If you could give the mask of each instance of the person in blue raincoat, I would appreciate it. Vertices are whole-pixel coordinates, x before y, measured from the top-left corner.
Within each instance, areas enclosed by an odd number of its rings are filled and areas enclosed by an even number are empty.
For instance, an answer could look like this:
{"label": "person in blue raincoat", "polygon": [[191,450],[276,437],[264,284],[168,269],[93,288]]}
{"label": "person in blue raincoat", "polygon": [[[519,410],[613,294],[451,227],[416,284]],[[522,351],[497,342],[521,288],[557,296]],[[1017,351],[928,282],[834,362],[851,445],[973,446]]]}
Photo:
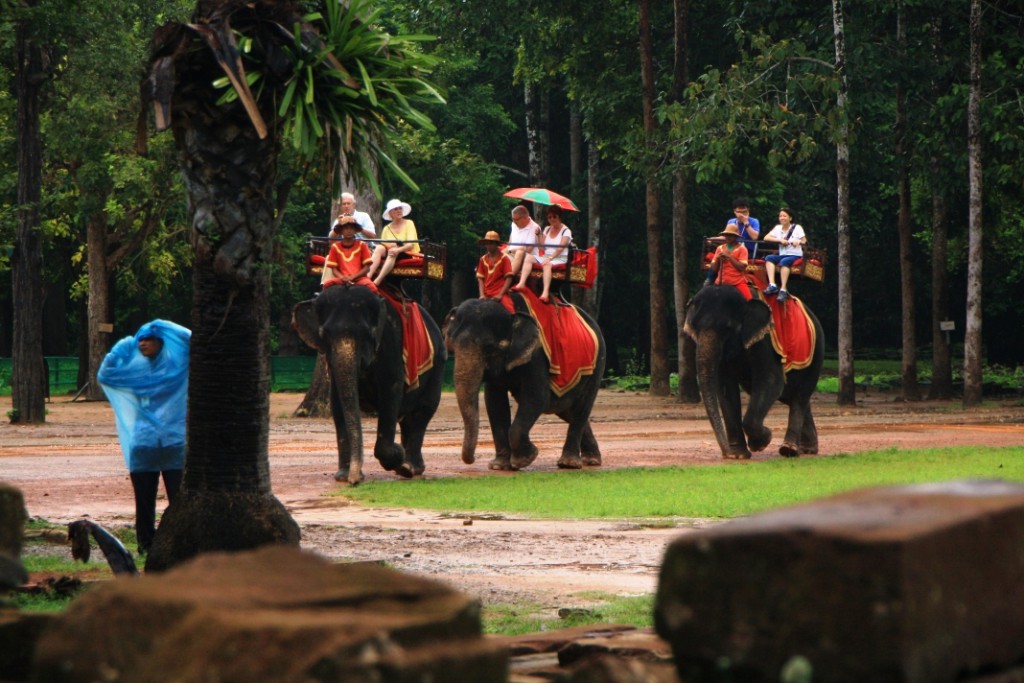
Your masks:
{"label": "person in blue raincoat", "polygon": [[172,505],[181,484],[185,457],[190,330],[169,321],[155,320],[142,326],[135,335],[121,339],[106,356],[98,372],[98,380],[113,407],[119,439],[129,472],[134,492],[136,509],[136,530],[139,553],[147,553],[155,534],[156,501],[160,478],[163,478],[168,503]]}

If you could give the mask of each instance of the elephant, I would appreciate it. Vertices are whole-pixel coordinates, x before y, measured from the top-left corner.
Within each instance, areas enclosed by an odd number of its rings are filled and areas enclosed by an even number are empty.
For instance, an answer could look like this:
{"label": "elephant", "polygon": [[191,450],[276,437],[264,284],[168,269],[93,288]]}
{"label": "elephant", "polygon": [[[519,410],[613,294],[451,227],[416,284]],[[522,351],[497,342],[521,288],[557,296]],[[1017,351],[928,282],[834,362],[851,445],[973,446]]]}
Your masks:
{"label": "elephant", "polygon": [[[732,285],[716,285],[702,288],[689,303],[686,313],[684,331],[695,342],[696,364],[702,400],[724,458],[749,459],[754,452],[764,450],[771,442],[772,432],[763,422],[772,404],[777,400],[789,406],[787,432],[778,453],[787,457],[818,453],[818,438],[810,404],[822,368],[824,349],[824,338],[820,323],[811,310],[805,307],[815,335],[805,367],[784,372],[782,358],[773,345],[771,337],[772,315],[768,304],[758,299],[747,301]],[[747,409],[741,420],[740,386],[749,394]],[[798,300],[789,299],[784,306],[799,306]]]}
{"label": "elephant", "polygon": [[[298,303],[293,309],[293,325],[303,342],[326,354],[331,378],[330,398],[338,445],[339,465],[335,480],[358,484],[363,478],[363,446],[360,410],[377,413],[378,423],[374,454],[384,469],[405,477],[421,475],[425,468],[421,448],[428,424],[439,406],[447,352],[438,325],[418,303],[407,304],[419,307],[432,347],[432,366],[421,375],[417,386],[406,387],[403,353],[403,326],[399,315],[391,304],[368,287],[356,285],[336,285],[325,288],[315,299]],[[396,426],[401,423],[401,445],[395,443]]]}
{"label": "elephant", "polygon": [[[549,360],[542,345],[540,327],[527,310],[523,295],[513,292],[510,296],[517,312],[511,314],[497,299],[467,299],[448,314],[444,326],[446,344],[455,357],[454,376],[456,398],[465,425],[461,459],[468,464],[474,463],[479,430],[479,388],[484,383],[484,399],[496,451],[495,457],[487,466],[493,470],[518,470],[529,466],[538,456],[538,448],[530,441],[530,431],[541,414],[555,414],[569,424],[558,468],[579,469],[585,466],[601,466],[601,453],[590,424],[590,417],[605,367],[606,351],[604,339],[597,324],[582,310],[576,309],[596,337],[596,353],[592,374],[582,376],[576,385],[559,395],[550,387]],[[515,419],[511,417],[509,394],[517,401]]]}

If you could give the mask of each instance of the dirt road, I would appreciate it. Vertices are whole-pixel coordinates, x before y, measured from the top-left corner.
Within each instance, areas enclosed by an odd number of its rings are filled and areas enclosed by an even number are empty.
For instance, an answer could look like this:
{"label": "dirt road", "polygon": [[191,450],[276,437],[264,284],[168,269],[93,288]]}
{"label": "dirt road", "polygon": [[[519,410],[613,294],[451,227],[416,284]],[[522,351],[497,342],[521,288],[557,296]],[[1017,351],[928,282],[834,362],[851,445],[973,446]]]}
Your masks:
{"label": "dirt road", "polygon": [[[440,578],[488,602],[535,602],[543,608],[585,603],[595,591],[618,594],[652,593],[665,545],[679,534],[706,522],[680,519],[676,528],[647,527],[630,522],[595,520],[574,522],[450,516],[422,510],[364,508],[328,494],[340,488],[332,479],[336,466],[333,425],[329,419],[298,419],[289,417],[302,396],[276,393],[271,400],[270,462],[273,490],[303,528],[303,546],[338,559],[382,560],[400,569]],[[86,514],[106,527],[131,526],[133,519],[133,496],[117,441],[109,404],[72,402],[60,397],[50,405],[45,426],[0,426],[0,479],[22,488],[30,515],[62,523]],[[814,409],[820,435],[821,457],[869,449],[942,445],[1024,445],[1024,406],[1018,401],[993,401],[980,408],[963,411],[958,403],[902,403],[882,394],[861,392],[857,408],[838,409],[832,395],[817,398]],[[688,406],[642,394],[602,391],[593,415],[594,431],[601,445],[606,469],[630,466],[703,465],[722,461],[702,406]],[[519,476],[485,469],[494,447],[482,437],[476,465],[464,465],[460,459],[462,425],[453,397],[447,394],[428,434],[425,447],[426,477]],[[565,431],[559,419],[545,416],[532,433],[542,452],[531,471],[554,471]],[[786,407],[779,405],[768,415],[776,449],[785,427]],[[394,478],[369,457],[366,469],[367,480]],[[376,422],[364,419],[365,442],[371,443]],[[10,397],[0,398],[0,415],[10,409]],[[772,448],[755,460],[778,457]],[[480,437],[490,435],[485,423]]]}

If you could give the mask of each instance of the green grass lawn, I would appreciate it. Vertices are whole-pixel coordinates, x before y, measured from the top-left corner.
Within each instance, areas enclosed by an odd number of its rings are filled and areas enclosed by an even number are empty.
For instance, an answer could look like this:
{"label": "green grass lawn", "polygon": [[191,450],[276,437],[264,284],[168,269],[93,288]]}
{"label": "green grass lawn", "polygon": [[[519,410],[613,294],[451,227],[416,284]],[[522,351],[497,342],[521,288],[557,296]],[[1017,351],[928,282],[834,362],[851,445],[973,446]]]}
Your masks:
{"label": "green grass lawn", "polygon": [[747,462],[727,462],[720,465],[691,467],[635,468],[538,473],[524,472],[511,476],[373,482],[339,491],[340,495],[367,505],[410,507],[455,512],[487,512],[543,518],[731,518],[864,487],[969,478],[998,478],[1024,482],[1024,447],[990,448],[954,448],[907,450],[894,449],[819,457]]}

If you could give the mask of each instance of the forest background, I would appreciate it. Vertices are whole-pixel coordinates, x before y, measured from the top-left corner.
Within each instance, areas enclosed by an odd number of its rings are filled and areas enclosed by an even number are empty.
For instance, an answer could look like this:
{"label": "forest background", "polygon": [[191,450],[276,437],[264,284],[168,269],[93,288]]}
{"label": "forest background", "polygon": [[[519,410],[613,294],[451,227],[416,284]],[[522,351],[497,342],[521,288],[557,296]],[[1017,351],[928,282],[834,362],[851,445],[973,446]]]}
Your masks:
{"label": "forest background", "polygon": [[[831,258],[824,283],[801,281],[792,287],[820,316],[833,355],[843,314],[838,277],[837,148],[849,143],[849,305],[855,354],[887,349],[929,359],[945,338],[938,321],[953,320],[953,357],[967,325],[970,184],[968,107],[971,82],[969,2],[848,0],[841,4],[845,30],[844,68],[837,69],[835,5],[807,0],[649,3],[624,0],[468,3],[454,0],[380,1],[394,32],[436,35],[423,49],[438,59],[432,78],[448,101],[429,110],[435,130],[410,129],[397,143],[397,161],[420,187],[416,192],[382,172],[383,200],[395,195],[412,204],[420,236],[448,244],[448,281],[424,284],[415,291],[439,321],[452,305],[475,293],[476,240],[488,229],[507,234],[512,201],[501,195],[512,186],[542,185],[572,197],[582,210],[566,218],[578,244],[599,246],[600,284],[579,301],[596,312],[610,345],[610,373],[665,368],[679,354],[676,312],[700,283],[701,240],[722,230],[736,197],[747,197],[767,233],[784,205]],[[190,324],[192,259],[186,201],[171,135],[151,136],[145,157],[135,152],[141,85],[153,29],[167,21],[187,19],[195,1],[113,0],[102,3],[3,0],[0,21],[0,357],[11,356],[13,311],[19,300],[10,265],[16,245],[18,155],[16,132],[14,4],[37,13],[48,62],[40,109],[43,161],[39,203],[45,296],[42,318],[44,356],[79,355],[84,384],[90,356],[89,306],[114,327],[92,343],[105,348],[154,317]],[[993,0],[980,5],[980,198],[983,362],[1018,365],[1024,317],[1015,300],[1023,277],[1024,19],[1018,1]],[[317,289],[303,268],[305,236],[326,234],[332,200],[342,188],[355,191],[380,228],[380,199],[339,179],[327,163],[304,163],[286,148],[277,183],[285,188],[272,281],[272,347],[277,354],[311,354],[290,331],[290,308]]]}

